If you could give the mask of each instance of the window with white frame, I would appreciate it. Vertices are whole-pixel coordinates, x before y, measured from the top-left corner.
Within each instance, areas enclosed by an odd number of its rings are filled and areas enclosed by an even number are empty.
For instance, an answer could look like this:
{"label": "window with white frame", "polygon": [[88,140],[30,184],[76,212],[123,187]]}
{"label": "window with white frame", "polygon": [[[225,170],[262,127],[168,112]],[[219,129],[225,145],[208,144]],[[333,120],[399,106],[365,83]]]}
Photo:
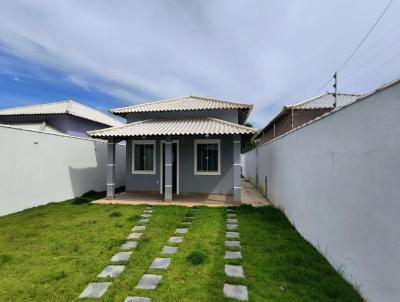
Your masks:
{"label": "window with white frame", "polygon": [[194,151],[194,175],[220,175],[221,164],[221,160],[220,139],[199,139],[195,140]]}
{"label": "window with white frame", "polygon": [[141,140],[137,141],[132,141],[132,156],[133,154],[132,163],[132,174],[155,174],[156,159],[155,152],[155,141],[151,140],[152,141],[146,140]]}

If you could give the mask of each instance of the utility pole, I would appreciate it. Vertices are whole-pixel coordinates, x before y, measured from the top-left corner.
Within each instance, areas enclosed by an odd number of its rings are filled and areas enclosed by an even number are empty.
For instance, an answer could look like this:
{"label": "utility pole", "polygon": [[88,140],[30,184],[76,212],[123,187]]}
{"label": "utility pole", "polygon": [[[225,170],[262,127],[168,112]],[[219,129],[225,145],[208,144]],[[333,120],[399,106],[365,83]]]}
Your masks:
{"label": "utility pole", "polygon": [[333,107],[335,108],[337,106],[338,100],[338,72],[335,72],[334,77],[333,75],[334,81],[334,82],[333,86],[335,90],[335,97]]}

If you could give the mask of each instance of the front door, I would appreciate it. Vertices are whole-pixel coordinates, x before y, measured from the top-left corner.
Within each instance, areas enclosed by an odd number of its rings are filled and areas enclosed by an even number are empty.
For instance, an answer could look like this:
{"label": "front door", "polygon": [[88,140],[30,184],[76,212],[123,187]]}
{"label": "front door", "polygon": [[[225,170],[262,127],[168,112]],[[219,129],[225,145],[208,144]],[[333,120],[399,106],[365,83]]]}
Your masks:
{"label": "front door", "polygon": [[[178,176],[177,172],[178,166],[178,143],[173,141],[172,146],[172,160],[173,158],[172,165],[172,190],[173,194],[177,194],[178,193],[177,186]],[[164,189],[163,186],[165,182],[165,151],[164,153],[165,148],[165,144],[163,141],[162,146],[162,164],[161,162],[163,174],[162,172],[162,193]]]}

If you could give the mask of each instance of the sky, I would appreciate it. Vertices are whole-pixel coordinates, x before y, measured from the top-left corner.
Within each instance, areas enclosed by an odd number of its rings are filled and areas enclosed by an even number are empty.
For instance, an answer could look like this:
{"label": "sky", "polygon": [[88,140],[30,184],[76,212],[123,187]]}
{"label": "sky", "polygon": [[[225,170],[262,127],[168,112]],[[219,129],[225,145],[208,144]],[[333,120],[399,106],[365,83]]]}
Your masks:
{"label": "sky", "polygon": [[373,24],[389,0],[339,0],[331,1],[309,0],[202,0],[182,1],[148,0],[144,1],[126,0],[115,1],[89,0],[84,1],[24,0],[1,0],[0,5],[0,108],[34,104],[66,99],[73,99],[104,111],[117,107],[185,95],[195,95],[254,104],[254,109],[249,119],[256,127],[262,127],[286,104],[296,103],[333,89],[330,84],[322,87],[339,68],[339,91],[347,93],[365,93],[400,77],[400,0],[395,0],[381,21],[351,61],[344,68],[340,68]]}

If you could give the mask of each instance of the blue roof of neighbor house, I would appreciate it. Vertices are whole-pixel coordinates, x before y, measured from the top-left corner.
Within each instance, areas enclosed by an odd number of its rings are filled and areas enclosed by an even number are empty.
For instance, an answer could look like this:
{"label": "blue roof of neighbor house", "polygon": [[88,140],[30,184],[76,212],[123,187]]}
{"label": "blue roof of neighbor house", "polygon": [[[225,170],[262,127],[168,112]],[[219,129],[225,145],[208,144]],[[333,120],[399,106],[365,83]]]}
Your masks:
{"label": "blue roof of neighbor house", "polygon": [[16,107],[12,108],[0,109],[0,116],[30,115],[60,114],[67,114],[110,126],[118,126],[124,124],[103,112],[72,100],[63,100],[65,101],[60,101],[42,104],[37,104],[33,105]]}

